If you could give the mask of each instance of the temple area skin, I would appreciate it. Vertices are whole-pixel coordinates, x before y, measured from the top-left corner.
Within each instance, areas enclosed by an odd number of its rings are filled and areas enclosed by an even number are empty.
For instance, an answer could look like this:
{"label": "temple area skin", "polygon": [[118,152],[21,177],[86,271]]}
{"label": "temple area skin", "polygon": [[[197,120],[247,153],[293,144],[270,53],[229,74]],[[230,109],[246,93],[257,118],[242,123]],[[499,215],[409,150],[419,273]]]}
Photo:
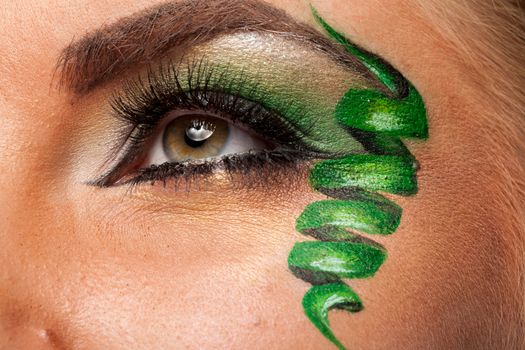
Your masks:
{"label": "temple area skin", "polygon": [[[328,310],[339,309],[355,312],[363,310],[363,304],[357,295],[344,283],[342,279],[369,278],[376,273],[386,258],[386,251],[373,242],[359,242],[359,233],[370,234],[391,234],[398,228],[402,209],[395,204],[375,193],[376,191],[402,195],[414,195],[417,191],[416,172],[417,166],[415,158],[404,150],[401,155],[393,155],[401,149],[394,141],[395,148],[389,151],[387,143],[375,144],[372,149],[379,154],[352,155],[339,159],[322,161],[314,165],[310,175],[311,187],[340,199],[320,201],[309,205],[298,219],[296,227],[299,232],[317,238],[321,242],[302,242],[295,245],[288,259],[289,268],[297,277],[314,285],[303,298],[303,306],[306,314],[319,331],[340,350],[347,349],[332,332],[328,319]],[[421,97],[412,85],[403,81],[399,74],[380,59],[361,50],[329,26],[313,8],[313,15],[331,38],[343,45],[346,50],[361,60],[390,91],[391,97],[380,91],[350,89],[339,102],[334,117],[345,127],[378,134],[389,137],[408,137],[425,138],[429,135],[425,108]],[[374,138],[370,138],[364,142],[374,143]],[[406,92],[401,86],[405,83]]]}

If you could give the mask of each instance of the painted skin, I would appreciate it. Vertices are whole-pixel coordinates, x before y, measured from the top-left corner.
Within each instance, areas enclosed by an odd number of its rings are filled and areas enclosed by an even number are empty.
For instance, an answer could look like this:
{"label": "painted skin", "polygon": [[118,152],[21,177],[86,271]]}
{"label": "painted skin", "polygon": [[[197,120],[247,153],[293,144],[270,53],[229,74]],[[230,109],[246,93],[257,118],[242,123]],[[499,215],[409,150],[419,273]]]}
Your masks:
{"label": "painted skin", "polygon": [[401,217],[402,209],[394,203],[374,192],[378,191],[407,196],[417,193],[417,162],[398,137],[428,138],[428,126],[425,107],[420,95],[414,87],[409,84],[405,92],[398,82],[400,77],[378,58],[361,50],[332,28],[313,10],[313,15],[330,37],[342,45],[346,51],[355,56],[388,88],[393,96],[387,96],[379,91],[350,89],[339,102],[335,114],[335,119],[355,136],[360,134],[364,146],[370,154],[348,156],[340,159],[326,160],[315,164],[310,174],[312,188],[336,199],[316,202],[308,205],[296,222],[296,229],[303,234],[318,238],[320,242],[311,241],[298,243],[293,247],[288,259],[289,268],[297,277],[313,284],[303,299],[303,307],[307,316],[323,335],[339,349],[346,349],[330,328],[328,313],[331,309],[340,309],[355,313],[364,309],[361,300],[342,279],[367,278],[374,275],[386,258],[386,251],[379,245],[361,237],[348,229],[368,234],[391,234],[397,229]]}

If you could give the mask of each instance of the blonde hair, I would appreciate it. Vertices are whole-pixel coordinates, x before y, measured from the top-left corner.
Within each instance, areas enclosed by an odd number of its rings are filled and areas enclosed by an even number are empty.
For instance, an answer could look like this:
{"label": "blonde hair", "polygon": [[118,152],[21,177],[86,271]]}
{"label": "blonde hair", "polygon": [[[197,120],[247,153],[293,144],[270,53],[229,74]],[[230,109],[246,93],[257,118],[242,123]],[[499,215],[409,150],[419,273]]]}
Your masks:
{"label": "blonde hair", "polygon": [[[500,187],[500,200],[504,206],[514,217],[511,247],[515,249],[505,254],[512,254],[516,264],[508,268],[517,270],[509,273],[519,277],[516,290],[508,298],[516,301],[517,310],[509,310],[517,324],[514,329],[508,329],[508,348],[516,349],[525,347],[525,0],[502,0],[498,1],[480,0],[417,0],[419,6],[426,18],[431,20],[449,46],[457,52],[456,57],[464,61],[474,72],[480,100],[494,102],[496,114],[491,111],[479,117],[483,119],[483,124],[488,126],[493,134],[491,147],[500,155],[506,155],[496,166],[506,175],[506,182],[494,185]],[[495,326],[504,327],[509,325],[501,324]]]}
{"label": "blonde hair", "polygon": [[[505,114],[518,117],[505,120],[514,129],[509,133],[517,135],[515,147],[519,149],[517,153],[522,167],[525,167],[525,0],[502,0],[498,1],[480,0],[417,0],[421,8],[435,24],[443,36],[458,53],[462,60],[468,60],[468,65],[475,70],[479,77],[490,78],[492,85],[483,84],[481,91],[497,97]],[[486,74],[487,70],[491,72],[490,76]]]}

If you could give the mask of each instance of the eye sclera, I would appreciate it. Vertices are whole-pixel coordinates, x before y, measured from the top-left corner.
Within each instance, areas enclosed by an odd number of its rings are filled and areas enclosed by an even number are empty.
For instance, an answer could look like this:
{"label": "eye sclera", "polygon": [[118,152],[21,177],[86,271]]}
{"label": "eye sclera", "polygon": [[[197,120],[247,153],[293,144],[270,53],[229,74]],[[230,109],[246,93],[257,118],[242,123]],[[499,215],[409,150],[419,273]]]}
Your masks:
{"label": "eye sclera", "polygon": [[[207,111],[183,110],[176,110],[168,115],[159,127],[150,151],[146,157],[143,166],[159,165],[170,162],[175,163],[212,161],[223,156],[263,150],[268,151],[275,149],[275,145],[259,137],[252,132],[245,130],[242,125],[237,125],[216,113],[211,113]],[[199,133],[194,135],[205,135],[204,139],[192,140],[188,137],[188,131],[193,128],[194,132],[205,131],[207,126],[211,129],[207,134]]]}

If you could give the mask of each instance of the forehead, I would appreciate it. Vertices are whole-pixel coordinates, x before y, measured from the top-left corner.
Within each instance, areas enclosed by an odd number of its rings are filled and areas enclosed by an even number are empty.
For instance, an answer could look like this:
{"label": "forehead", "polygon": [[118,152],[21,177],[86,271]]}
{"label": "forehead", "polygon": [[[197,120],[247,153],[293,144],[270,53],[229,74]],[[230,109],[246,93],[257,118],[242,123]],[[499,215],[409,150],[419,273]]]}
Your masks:
{"label": "forehead", "polygon": [[[78,39],[86,33],[94,30],[105,24],[109,24],[149,7],[155,6],[162,2],[154,0],[121,1],[94,0],[87,1],[46,0],[42,1],[3,2],[0,8],[2,15],[2,41],[0,45],[0,62],[4,63],[0,69],[3,77],[9,76],[6,65],[29,68],[38,64],[48,64],[55,61],[59,52],[74,39]],[[353,13],[366,28],[367,33],[374,29],[366,23],[377,23],[385,13],[381,14],[386,5],[379,6],[377,1],[366,2],[358,1],[334,1],[329,4],[321,1],[315,4],[331,15],[329,19],[336,20],[342,13],[347,18],[349,13]],[[301,20],[312,22],[308,2],[301,0],[284,1],[280,0],[266,1],[286,11]],[[404,16],[398,18],[406,17],[411,12],[404,12],[405,5],[399,5],[394,1],[388,3],[388,11],[392,13],[392,20],[396,10]],[[388,31],[389,26],[395,27],[395,23],[390,24],[383,22],[384,32]],[[341,12],[339,7],[346,10]]]}
{"label": "forehead", "polygon": [[[154,0],[120,1],[94,0],[89,1],[75,0],[58,0],[54,1],[6,1],[1,4],[2,22],[0,48],[0,76],[3,82],[0,86],[0,106],[4,111],[13,109],[13,104],[28,106],[28,102],[37,99],[42,102],[49,102],[51,97],[58,95],[52,84],[58,59],[62,50],[72,42],[101,27],[161,3]],[[435,90],[446,90],[453,76],[463,88],[471,85],[472,89],[464,88],[464,95],[477,92],[473,80],[478,79],[470,68],[471,62],[466,62],[458,49],[445,40],[435,18],[423,9],[427,4],[430,9],[435,3],[429,0],[392,1],[370,0],[345,0],[327,2],[318,0],[312,2],[336,28],[344,31],[356,43],[374,52],[379,53],[415,83],[431,79]],[[308,1],[302,0],[269,0],[268,3],[284,10],[300,21],[313,24]],[[33,115],[37,112],[33,103],[28,114]],[[50,113],[42,112],[39,117],[44,118]],[[25,114],[16,112],[20,118]]]}
{"label": "forehead", "polygon": [[[0,88],[1,95],[6,99],[19,99],[28,94],[34,95],[35,90],[49,92],[56,64],[62,50],[72,42],[97,29],[104,25],[111,24],[124,17],[129,16],[162,2],[153,0],[120,1],[94,0],[89,1],[75,0],[44,0],[42,1],[5,1],[0,6],[2,21],[0,51],[0,76],[4,83]],[[384,34],[388,32],[390,37],[395,34],[392,29],[410,26],[418,26],[416,17],[405,11],[406,5],[396,1],[389,2],[387,12],[384,4],[380,7],[378,1],[354,1],[313,2],[335,25],[348,27],[347,22],[354,22],[360,25],[347,28],[353,31],[353,40],[361,44],[375,41],[374,36],[381,39],[378,46],[390,47],[389,51],[394,52],[396,47],[388,44],[391,40],[385,40]],[[300,21],[313,24],[308,2],[301,0],[284,1],[280,0],[269,0],[268,3],[284,10]],[[377,30],[377,23],[381,23],[381,29]],[[402,41],[394,40],[402,44]]]}

